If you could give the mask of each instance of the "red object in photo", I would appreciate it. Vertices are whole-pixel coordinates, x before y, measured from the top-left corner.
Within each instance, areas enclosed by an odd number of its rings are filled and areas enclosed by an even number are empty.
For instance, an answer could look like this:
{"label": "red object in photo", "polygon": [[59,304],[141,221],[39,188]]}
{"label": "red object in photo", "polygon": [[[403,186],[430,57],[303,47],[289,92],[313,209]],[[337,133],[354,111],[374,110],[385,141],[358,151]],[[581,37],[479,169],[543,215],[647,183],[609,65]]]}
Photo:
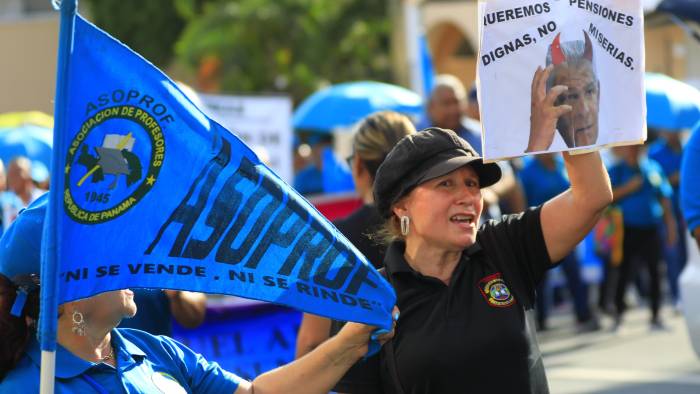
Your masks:
{"label": "red object in photo", "polygon": [[333,221],[345,217],[357,209],[362,205],[362,200],[354,193],[337,193],[335,194],[323,194],[309,197],[308,199],[328,220]]}

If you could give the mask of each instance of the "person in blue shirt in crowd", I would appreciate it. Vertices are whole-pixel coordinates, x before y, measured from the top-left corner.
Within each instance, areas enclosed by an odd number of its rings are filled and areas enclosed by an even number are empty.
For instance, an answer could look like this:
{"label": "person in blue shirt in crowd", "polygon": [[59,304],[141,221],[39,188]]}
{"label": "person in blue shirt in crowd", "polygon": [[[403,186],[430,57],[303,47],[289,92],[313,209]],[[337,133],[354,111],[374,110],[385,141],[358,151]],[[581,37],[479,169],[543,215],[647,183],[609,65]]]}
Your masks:
{"label": "person in blue shirt in crowd", "polygon": [[[293,188],[303,195],[309,195],[318,194],[323,192],[323,176],[321,171],[322,163],[321,153],[325,147],[329,145],[331,141],[331,135],[323,135],[316,133],[309,133],[305,141],[306,145],[311,148],[307,164],[295,174],[293,181]],[[301,144],[301,140],[298,142]]]}
{"label": "person in blue shirt in crowd", "polygon": [[480,156],[481,154],[481,142],[480,127],[476,119],[465,118],[464,115],[467,105],[467,97],[465,88],[461,81],[455,76],[447,74],[441,74],[435,78],[433,87],[428,98],[427,112],[429,120],[429,124],[421,125],[426,127],[430,126],[443,128],[452,130],[471,145]]}
{"label": "person in blue shirt in crowd", "polygon": [[695,127],[684,149],[680,175],[683,180],[680,186],[680,201],[687,228],[690,231],[696,242],[698,247],[700,247],[700,122]]}
{"label": "person in blue shirt in crowd", "polygon": [[[681,159],[683,150],[680,132],[672,131],[655,131],[660,137],[649,146],[648,156],[660,165],[674,193],[671,198],[674,216],[678,219],[676,223],[676,234],[685,234],[685,224],[682,219],[679,197]],[[680,294],[678,286],[679,277],[686,263],[687,258],[685,237],[679,236],[673,245],[666,245],[663,249],[663,256],[667,266],[668,281],[673,303],[677,309],[680,305]]]}
{"label": "person in blue shirt in crowd", "polygon": [[[560,155],[553,153],[549,153],[525,158],[523,167],[519,174],[529,206],[538,206],[567,190],[570,186],[563,161]],[[567,285],[572,296],[577,320],[577,328],[579,332],[595,331],[600,328],[598,321],[591,311],[588,296],[588,289],[581,276],[579,260],[574,250],[561,261],[560,265],[566,277]],[[536,306],[538,329],[546,329],[546,323],[551,296],[547,289],[546,276],[539,285],[537,290],[538,294]]]}
{"label": "person in blue shirt in crowd", "polygon": [[661,304],[661,291],[659,265],[661,254],[661,235],[658,228],[663,224],[667,227],[665,244],[671,245],[676,242],[676,225],[671,201],[672,189],[666,178],[660,165],[646,156],[643,145],[632,145],[612,148],[618,160],[608,169],[613,190],[613,200],[622,210],[624,231],[623,242],[623,256],[619,271],[618,282],[615,293],[616,314],[614,329],[619,328],[626,308],[624,299],[628,284],[636,277],[636,268],[641,263],[648,269],[650,284],[651,329],[660,329],[664,327],[659,315]]}
{"label": "person in blue shirt in crowd", "polygon": [[[172,339],[164,336],[155,336],[139,330],[115,328],[122,319],[134,316],[137,309],[131,290],[115,290],[60,305],[58,318],[55,381],[56,393],[236,393],[327,393],[349,367],[367,352],[368,343],[373,327],[354,323],[349,324],[335,337],[327,341],[301,359],[261,375],[251,382],[245,381]],[[39,282],[41,237],[48,198],[48,193],[21,213],[15,222],[0,240],[0,325],[0,394],[38,393],[41,353],[36,336],[36,324],[39,313]],[[381,344],[393,335],[393,330],[379,337]]]}
{"label": "person in blue shirt in crowd", "polygon": [[333,139],[332,135],[328,133],[313,132],[306,134],[306,141],[311,150],[309,160],[306,166],[296,173],[293,182],[294,189],[305,196],[324,193],[352,192],[353,188],[353,183],[351,171],[336,155],[333,150]]}

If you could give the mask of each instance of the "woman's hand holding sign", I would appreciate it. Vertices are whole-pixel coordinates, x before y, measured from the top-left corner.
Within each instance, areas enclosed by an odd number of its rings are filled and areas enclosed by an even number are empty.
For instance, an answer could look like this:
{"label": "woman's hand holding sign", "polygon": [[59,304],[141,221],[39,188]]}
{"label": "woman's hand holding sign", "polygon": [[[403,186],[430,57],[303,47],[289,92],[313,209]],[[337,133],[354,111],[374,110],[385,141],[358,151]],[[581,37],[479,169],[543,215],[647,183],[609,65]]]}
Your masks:
{"label": "woman's hand holding sign", "polygon": [[554,86],[547,93],[546,86],[546,82],[553,68],[551,65],[545,68],[538,67],[533,77],[531,88],[531,104],[530,133],[529,140],[526,152],[535,152],[548,150],[552,143],[554,138],[557,122],[561,116],[572,111],[571,105],[554,105],[558,97],[569,89],[567,86],[561,85]]}

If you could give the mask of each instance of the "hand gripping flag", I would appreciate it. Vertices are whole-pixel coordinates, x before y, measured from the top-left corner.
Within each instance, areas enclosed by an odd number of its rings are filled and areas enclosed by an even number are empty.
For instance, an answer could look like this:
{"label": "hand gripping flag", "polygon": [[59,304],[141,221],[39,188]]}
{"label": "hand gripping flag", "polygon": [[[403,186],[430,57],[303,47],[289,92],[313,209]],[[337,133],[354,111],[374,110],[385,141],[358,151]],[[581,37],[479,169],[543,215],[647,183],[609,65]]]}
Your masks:
{"label": "hand gripping flag", "polygon": [[361,255],[320,213],[265,166],[243,142],[205,115],[183,95],[174,82],[140,56],[76,14],[72,49],[68,56],[65,103],[58,110],[63,111],[65,132],[59,136],[63,150],[54,152],[57,157],[52,195],[58,213],[52,216],[59,246],[58,303],[62,303],[110,290],[137,287],[163,288],[225,294],[272,302],[340,320],[356,321],[389,328],[395,297],[392,289]]}

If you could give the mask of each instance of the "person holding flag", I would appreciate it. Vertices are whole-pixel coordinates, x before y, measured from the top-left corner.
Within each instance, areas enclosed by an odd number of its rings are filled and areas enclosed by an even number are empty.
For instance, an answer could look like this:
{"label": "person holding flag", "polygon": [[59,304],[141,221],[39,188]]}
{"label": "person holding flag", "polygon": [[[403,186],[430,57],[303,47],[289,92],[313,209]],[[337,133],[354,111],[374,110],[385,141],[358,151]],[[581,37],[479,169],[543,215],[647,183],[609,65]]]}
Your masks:
{"label": "person holding flag", "polygon": [[[127,288],[151,288],[233,295],[279,304],[307,312],[391,330],[395,294],[387,282],[334,226],[297,192],[276,175],[236,135],[208,117],[170,78],[136,53],[77,14],[77,0],[62,0],[58,55],[51,193],[48,198],[40,258],[33,262],[32,270],[18,273],[41,275],[41,302],[37,330],[41,357],[40,392],[51,393],[70,363],[55,355],[77,350],[76,358],[94,362],[115,359],[119,374],[112,375],[110,384],[131,384],[122,367],[132,368],[120,356],[130,352],[158,365],[163,360],[166,373],[195,392],[207,392],[195,371],[204,368],[205,380],[223,377],[244,392],[251,386],[223,373],[179,345],[155,343],[152,338],[112,329],[122,317],[132,313]],[[367,326],[353,326],[343,340],[330,342],[308,359],[252,383],[261,391],[281,392],[283,380],[299,392],[324,391],[345,367],[346,359],[355,357],[358,344],[370,336]],[[86,332],[94,334],[82,350],[71,348],[72,322],[87,322]],[[27,354],[26,363],[15,367],[36,382],[35,365]],[[97,320],[97,335],[86,310],[110,314]],[[72,314],[76,301],[90,299],[81,316]],[[124,303],[124,307],[116,311],[103,297]],[[375,339],[368,344],[371,354],[380,347]],[[141,392],[153,392],[151,383]],[[117,291],[113,296],[96,296]]]}
{"label": "person holding flag", "polygon": [[[137,310],[131,290],[114,290],[84,299],[65,303],[59,307],[56,393],[82,392],[177,393],[320,393],[326,393],[351,365],[365,354],[373,327],[357,323],[348,324],[340,333],[299,360],[264,374],[248,382],[210,362],[178,342],[165,336],[155,336],[139,330],[115,328],[122,319],[133,317]],[[0,393],[39,392],[39,342],[35,338],[35,325],[39,312],[39,254],[48,198],[46,194],[21,213],[16,221],[0,240],[0,324],[3,334],[0,338]],[[393,336],[393,330],[375,337],[381,344]]]}

